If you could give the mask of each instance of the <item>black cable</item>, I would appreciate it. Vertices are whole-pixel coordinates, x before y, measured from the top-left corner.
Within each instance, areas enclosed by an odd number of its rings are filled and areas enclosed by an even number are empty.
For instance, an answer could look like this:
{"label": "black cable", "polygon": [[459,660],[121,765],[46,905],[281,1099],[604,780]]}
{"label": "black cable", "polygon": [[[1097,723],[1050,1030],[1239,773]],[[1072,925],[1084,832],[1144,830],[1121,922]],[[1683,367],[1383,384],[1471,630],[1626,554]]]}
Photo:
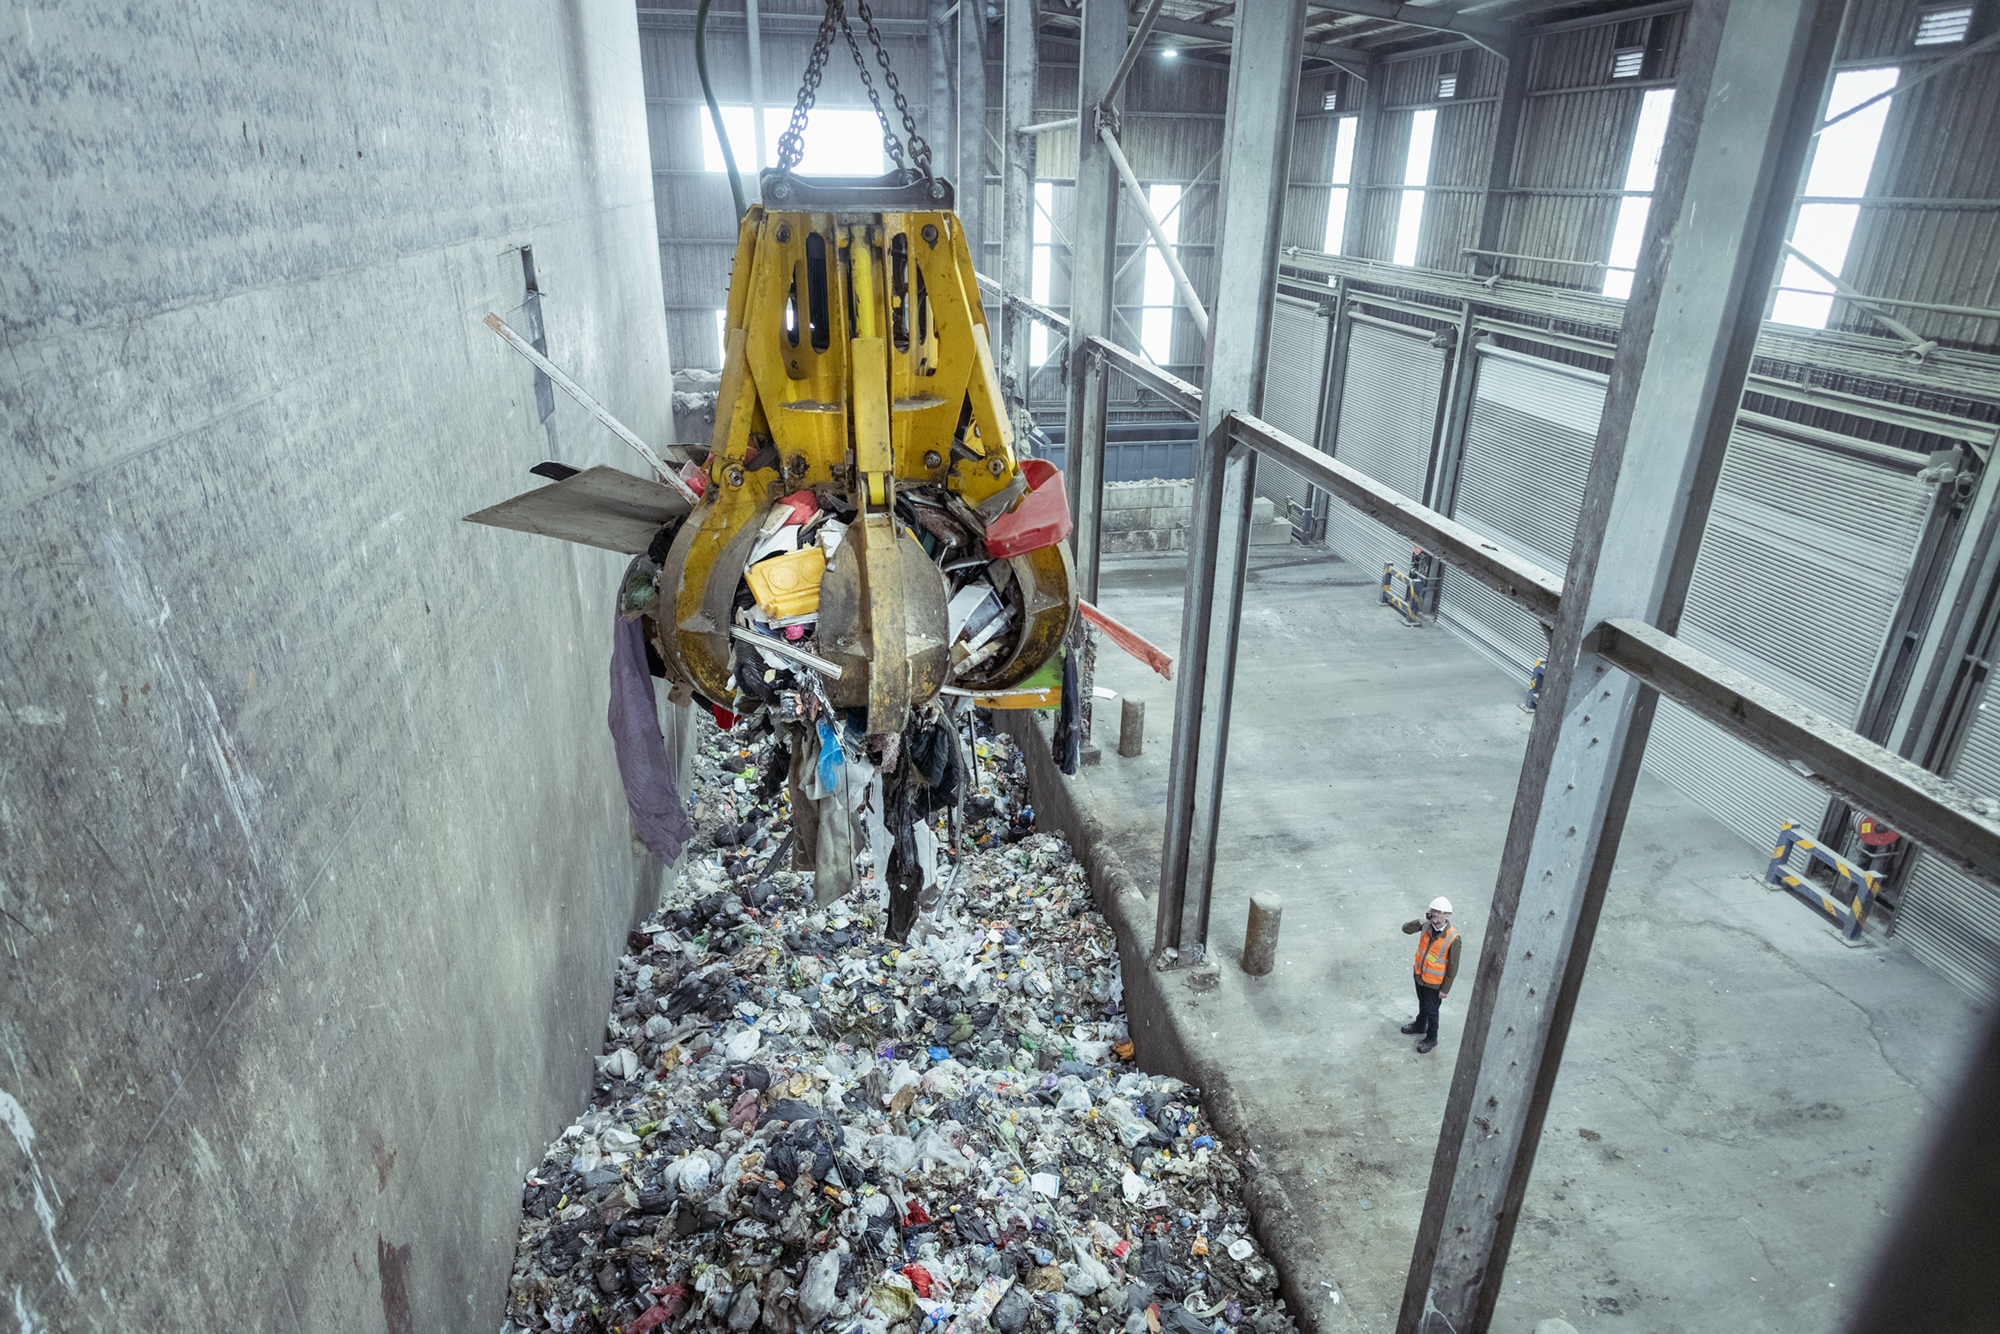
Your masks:
{"label": "black cable", "polygon": [[723,155],[737,217],[741,221],[747,211],[743,186],[712,87],[708,66],[706,48],[706,26],[711,0],[701,0],[698,10],[695,37],[697,68],[709,114]]}

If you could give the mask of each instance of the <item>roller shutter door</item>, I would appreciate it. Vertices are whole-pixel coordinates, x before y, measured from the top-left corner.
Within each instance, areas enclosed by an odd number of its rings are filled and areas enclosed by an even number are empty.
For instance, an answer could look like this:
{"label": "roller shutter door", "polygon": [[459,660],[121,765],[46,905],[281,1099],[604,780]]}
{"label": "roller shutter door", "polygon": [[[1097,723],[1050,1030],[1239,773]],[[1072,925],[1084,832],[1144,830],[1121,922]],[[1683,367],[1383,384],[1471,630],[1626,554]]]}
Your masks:
{"label": "roller shutter door", "polygon": [[[1479,344],[1480,357],[1468,419],[1452,517],[1475,532],[1557,574],[1564,572],[1573,542],[1605,392],[1606,376]],[[1439,621],[1507,671],[1526,679],[1534,661],[1545,655],[1547,640],[1534,616],[1456,569],[1446,569],[1440,592]]]}
{"label": "roller shutter door", "polygon": [[[1423,502],[1445,369],[1445,352],[1429,345],[1428,335],[1415,329],[1406,335],[1374,323],[1353,322],[1349,337],[1334,456],[1370,477],[1412,498]],[[1336,500],[1329,508],[1327,546],[1371,577],[1378,577],[1384,563],[1407,568],[1411,542]]]}
{"label": "roller shutter door", "polygon": [[[1330,324],[1314,304],[1281,295],[1276,298],[1272,314],[1269,351],[1260,418],[1310,446],[1317,447]],[[1289,500],[1308,506],[1311,488],[1303,478],[1272,461],[1258,461],[1256,493],[1276,500],[1281,517]]]}
{"label": "roller shutter door", "polygon": [[[1896,917],[1897,938],[1950,979],[1984,1001],[2000,1000],[2000,895],[1929,854],[1918,852],[1902,889]],[[1993,700],[1994,708],[1983,702],[1976,709],[1948,776],[1973,795],[2000,798],[2000,700]]]}
{"label": "roller shutter door", "polygon": [[[1885,646],[1931,512],[1934,490],[1914,478],[1919,461],[1902,466],[1791,438],[1740,419],[1730,442],[1694,573],[1680,634],[1689,644],[1847,726],[1856,723]],[[1828,796],[1798,774],[1664,700],[1660,702],[1645,765],[1755,845],[1769,845],[1788,819],[1815,830],[1827,810]]]}
{"label": "roller shutter door", "polygon": [[[1727,453],[1679,632],[1690,644],[1844,724],[1855,723],[1876,671],[1930,514],[1932,495],[1908,468],[1739,423]],[[1557,573],[1566,568],[1602,406],[1604,377],[1483,345],[1452,517]],[[1646,770],[1680,790],[1756,847],[1769,846],[1786,819],[1816,828],[1827,807],[1826,794],[1799,775],[1665,700],[1660,702],[1646,756]],[[1534,618],[1455,571],[1446,571],[1439,619],[1510,672],[1524,675],[1547,644]]]}

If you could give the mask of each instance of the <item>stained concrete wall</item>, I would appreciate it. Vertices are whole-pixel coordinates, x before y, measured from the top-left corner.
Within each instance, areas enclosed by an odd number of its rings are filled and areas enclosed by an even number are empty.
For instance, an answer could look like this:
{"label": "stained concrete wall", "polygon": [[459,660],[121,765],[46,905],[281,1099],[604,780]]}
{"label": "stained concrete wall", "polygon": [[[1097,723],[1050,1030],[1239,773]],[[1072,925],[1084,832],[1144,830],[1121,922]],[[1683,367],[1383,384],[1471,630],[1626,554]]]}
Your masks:
{"label": "stained concrete wall", "polygon": [[530,368],[480,325],[489,309],[520,319],[523,244],[533,245],[553,356],[644,436],[670,437],[672,406],[634,12],[615,3],[126,6],[99,1],[0,16],[0,155],[12,183],[0,202],[0,549],[5,551],[0,718],[0,1123],[0,1308],[25,1330],[496,1328],[516,1228],[520,1174],[577,1107],[602,1035],[607,971],[660,869],[633,849],[604,724],[613,556],[461,523],[459,516],[534,484],[523,469],[552,452],[574,464],[631,461],[565,399],[550,431],[538,421]]}

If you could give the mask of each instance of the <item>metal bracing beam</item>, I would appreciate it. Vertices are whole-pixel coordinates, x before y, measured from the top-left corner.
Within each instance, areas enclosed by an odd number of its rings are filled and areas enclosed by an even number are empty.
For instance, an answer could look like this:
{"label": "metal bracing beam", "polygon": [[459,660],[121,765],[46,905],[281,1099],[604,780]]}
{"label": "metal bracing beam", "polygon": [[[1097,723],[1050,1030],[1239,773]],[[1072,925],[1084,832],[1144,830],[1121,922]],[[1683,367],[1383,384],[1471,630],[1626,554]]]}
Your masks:
{"label": "metal bracing beam", "polygon": [[1296,472],[1311,483],[1425,549],[1515,603],[1545,625],[1554,625],[1562,597],[1563,579],[1356,470],[1349,465],[1304,444],[1260,420],[1239,413],[1230,423],[1231,438]]}
{"label": "metal bracing beam", "polygon": [[1873,96],[1829,118],[1813,131],[1816,135],[1882,101],[1904,93],[1920,83],[1956,67],[1962,62],[1972,57],[2000,49],[2000,30],[1977,41],[1946,58],[1926,66],[1905,78],[1899,79],[1897,85]]}
{"label": "metal bracing beam", "polygon": [[[1139,262],[1147,252],[1145,247],[1138,247],[1120,265],[1114,277],[1114,288],[1135,263]],[[1222,151],[1218,149],[1208,162],[1197,172],[1192,180],[1186,183],[1186,187],[1191,187],[1204,181],[1209,170],[1219,163]],[[1189,189],[1183,188],[1175,203],[1159,220],[1162,228],[1184,204],[1189,196]]]}
{"label": "metal bracing beam", "polygon": [[1457,33],[1502,56],[1512,36],[1511,26],[1505,23],[1451,12],[1440,7],[1400,3],[1396,0],[1335,0],[1334,4],[1316,1],[1310,8],[1321,11],[1388,20],[1433,31]]}
{"label": "metal bracing beam", "polygon": [[1109,127],[1100,125],[1098,134],[1174,281],[1178,295],[1206,344],[1210,328],[1209,316],[1181,265],[1175,246],[1166,238],[1162,224],[1154,214],[1151,205]]}
{"label": "metal bracing beam", "polygon": [[1104,472],[1103,432],[1090,430],[1098,418],[1091,400],[1085,349],[1088,338],[1110,335],[1113,323],[1113,267],[1116,256],[1118,184],[1113,158],[1095,133],[1100,107],[1126,47],[1128,16],[1122,0],[1085,0],[1079,55],[1078,118],[1088,132],[1079,134],[1071,244],[1070,369],[1065,419],[1068,460],[1075,488],[1073,539],[1079,596],[1097,601]]}
{"label": "metal bracing beam", "polygon": [[[1061,129],[1075,129],[1079,122],[1077,117],[1067,117],[1062,119],[1034,124],[1025,124],[1018,127],[1014,133],[1024,136],[1033,136]],[[1032,107],[1027,115],[1032,116]]]}
{"label": "metal bracing beam", "polygon": [[1808,779],[1856,808],[1874,813],[1942,859],[1995,888],[2000,888],[2000,822],[1976,813],[1971,796],[1948,781],[1642,621],[1616,617],[1594,628],[1587,645],[1602,659],[1721,728],[1803,773]]}
{"label": "metal bracing beam", "polygon": [[[1196,23],[1162,16],[1155,21],[1154,30],[1232,46],[1235,28]],[[1360,49],[1326,44],[1301,42],[1300,48],[1301,58],[1309,56],[1340,64],[1365,68],[1369,59],[1368,53]],[[1239,11],[1236,22],[1240,25],[1242,16]],[[1301,18],[1301,35],[1303,31],[1303,18]]]}
{"label": "metal bracing beam", "polygon": [[[1189,21],[1162,15],[1154,21],[1153,28],[1156,32],[1169,33],[1226,48],[1233,44],[1233,28],[1202,21]],[[1301,58],[1321,59],[1340,66],[1355,77],[1366,80],[1370,56],[1362,49],[1307,41],[1301,47]],[[1044,8],[1044,16],[1060,22],[1078,23],[1080,15],[1077,10],[1052,5]],[[1140,16],[1133,13],[1131,23],[1136,26]]]}
{"label": "metal bracing beam", "polygon": [[[1155,938],[1155,953],[1187,943],[1198,955],[1205,947],[1255,478],[1256,455],[1231,450],[1230,414],[1260,412],[1299,79],[1305,0],[1242,0],[1236,13],[1217,242],[1218,290],[1232,295],[1220,304],[1210,334],[1196,467],[1174,731]],[[1183,920],[1192,905],[1191,940]]]}
{"label": "metal bracing beam", "polygon": [[1808,152],[1840,25],[1844,0],[1741,0],[1697,7],[1688,32],[1652,216],[1612,375],[1537,710],[1518,787],[1399,1319],[1398,1334],[1445,1330],[1480,1334],[1489,1328],[1657,697],[1597,651],[1590,632],[1612,619],[1676,629],[1789,218],[1789,199]]}
{"label": "metal bracing beam", "polygon": [[1102,338],[1090,339],[1090,349],[1105,365],[1159,395],[1170,405],[1190,417],[1198,419],[1201,415],[1202,391],[1194,385],[1173,375],[1125,347]]}
{"label": "metal bracing beam", "polygon": [[1907,344],[1914,356],[1921,358],[1936,346],[1935,341],[1925,339],[1905,324],[1890,315],[1870,298],[1845,282],[1790,241],[1786,241],[1783,248],[1804,266],[1831,285],[1839,297],[1857,306]]}
{"label": "metal bracing beam", "polygon": [[[1033,230],[1032,223],[1038,149],[1037,140],[1030,134],[1008,134],[1002,136],[1001,280],[1004,291],[1032,291]],[[1003,18],[1003,106],[1007,125],[1022,125],[1032,118],[1038,73],[1037,0],[1007,0]],[[1005,375],[1012,380],[1019,403],[1026,406],[1029,386],[1030,320],[1013,307],[1002,310],[1002,361]]]}
{"label": "metal bracing beam", "polygon": [[1160,15],[1163,0],[1149,0],[1147,7],[1132,26],[1130,38],[1123,56],[1099,105],[1099,110],[1110,112],[1113,103],[1143,52],[1144,47]]}

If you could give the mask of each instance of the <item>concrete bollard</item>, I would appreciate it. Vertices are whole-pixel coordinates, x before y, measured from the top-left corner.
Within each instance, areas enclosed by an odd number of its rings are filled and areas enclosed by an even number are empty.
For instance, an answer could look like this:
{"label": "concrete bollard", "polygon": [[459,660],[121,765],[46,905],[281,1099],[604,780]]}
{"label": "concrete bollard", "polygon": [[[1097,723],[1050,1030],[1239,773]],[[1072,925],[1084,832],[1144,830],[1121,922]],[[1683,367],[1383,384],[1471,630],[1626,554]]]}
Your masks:
{"label": "concrete bollard", "polygon": [[1259,976],[1268,974],[1274,966],[1282,915],[1282,900],[1276,893],[1265,892],[1252,895],[1250,902],[1242,966],[1246,973]]}
{"label": "concrete bollard", "polygon": [[1121,701],[1121,721],[1118,752],[1121,757],[1139,757],[1143,748],[1144,715],[1145,707],[1144,702],[1127,697]]}

